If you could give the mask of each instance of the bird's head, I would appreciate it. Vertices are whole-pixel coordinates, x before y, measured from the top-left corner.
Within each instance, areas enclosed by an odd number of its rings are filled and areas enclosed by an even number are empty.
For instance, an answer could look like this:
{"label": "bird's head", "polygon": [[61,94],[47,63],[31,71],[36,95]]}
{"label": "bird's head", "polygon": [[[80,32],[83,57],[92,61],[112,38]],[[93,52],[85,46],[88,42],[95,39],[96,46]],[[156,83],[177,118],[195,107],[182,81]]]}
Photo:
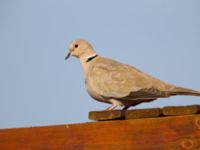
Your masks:
{"label": "bird's head", "polygon": [[93,48],[90,43],[84,40],[75,40],[70,43],[68,48],[69,50],[65,58],[66,59],[67,59],[71,56],[74,56],[80,59],[82,59],[86,60],[92,56],[96,55],[96,53],[93,49]]}

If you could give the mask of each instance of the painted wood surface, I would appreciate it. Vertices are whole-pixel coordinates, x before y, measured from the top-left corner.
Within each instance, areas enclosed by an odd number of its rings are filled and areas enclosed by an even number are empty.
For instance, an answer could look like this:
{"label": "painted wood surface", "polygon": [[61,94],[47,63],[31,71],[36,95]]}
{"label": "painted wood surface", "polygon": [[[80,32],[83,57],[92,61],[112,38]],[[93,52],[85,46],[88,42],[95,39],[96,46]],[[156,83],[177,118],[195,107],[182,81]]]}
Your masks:
{"label": "painted wood surface", "polygon": [[35,127],[26,128],[8,129],[0,129],[0,150],[200,150],[200,114],[193,114],[195,115],[173,116],[167,117],[147,118],[137,119],[119,120],[107,121],[95,122],[76,124],[69,124],[53,126]]}

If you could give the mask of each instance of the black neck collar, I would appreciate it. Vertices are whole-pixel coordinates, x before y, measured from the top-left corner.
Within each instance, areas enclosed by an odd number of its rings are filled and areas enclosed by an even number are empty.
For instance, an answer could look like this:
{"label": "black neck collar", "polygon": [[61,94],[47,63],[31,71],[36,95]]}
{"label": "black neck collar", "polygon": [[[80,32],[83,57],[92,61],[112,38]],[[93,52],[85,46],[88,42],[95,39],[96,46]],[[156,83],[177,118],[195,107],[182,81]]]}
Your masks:
{"label": "black neck collar", "polygon": [[96,58],[98,55],[97,54],[95,55],[90,57],[85,61],[88,62],[89,62]]}

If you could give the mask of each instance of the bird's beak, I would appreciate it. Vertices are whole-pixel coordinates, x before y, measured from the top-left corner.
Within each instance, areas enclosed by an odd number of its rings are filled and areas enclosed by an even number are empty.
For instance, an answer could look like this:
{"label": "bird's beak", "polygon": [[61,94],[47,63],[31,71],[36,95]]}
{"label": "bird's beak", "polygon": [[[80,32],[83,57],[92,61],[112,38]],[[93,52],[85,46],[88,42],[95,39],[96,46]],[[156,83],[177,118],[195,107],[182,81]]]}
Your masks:
{"label": "bird's beak", "polygon": [[71,55],[71,53],[69,51],[65,58],[66,61]]}

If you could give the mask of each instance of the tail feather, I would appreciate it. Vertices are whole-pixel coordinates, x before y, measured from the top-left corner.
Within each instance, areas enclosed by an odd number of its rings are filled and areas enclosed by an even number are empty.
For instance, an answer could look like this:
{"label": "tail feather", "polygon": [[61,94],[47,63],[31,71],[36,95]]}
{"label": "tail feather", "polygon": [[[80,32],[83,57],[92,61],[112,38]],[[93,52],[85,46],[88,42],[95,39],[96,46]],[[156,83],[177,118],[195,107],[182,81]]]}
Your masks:
{"label": "tail feather", "polygon": [[171,94],[174,95],[187,95],[196,96],[200,96],[200,91],[198,91],[186,88],[178,87],[176,87],[172,92]]}

